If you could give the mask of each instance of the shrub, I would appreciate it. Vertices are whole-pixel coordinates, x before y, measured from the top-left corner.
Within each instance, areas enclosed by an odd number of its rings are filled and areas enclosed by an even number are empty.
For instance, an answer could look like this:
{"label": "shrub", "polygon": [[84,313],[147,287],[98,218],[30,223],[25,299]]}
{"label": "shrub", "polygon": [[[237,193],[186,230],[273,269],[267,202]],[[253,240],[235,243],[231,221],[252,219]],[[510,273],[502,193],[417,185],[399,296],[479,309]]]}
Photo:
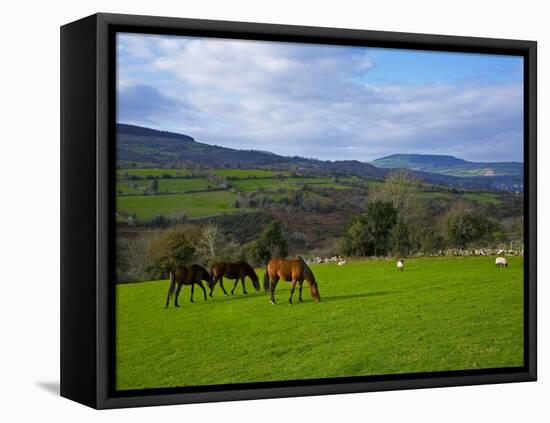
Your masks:
{"label": "shrub", "polygon": [[177,226],[163,232],[157,237],[149,242],[145,254],[146,270],[153,276],[158,276],[161,274],[165,274],[174,268],[178,265],[183,265],[190,264],[195,259],[197,235],[191,228],[183,226]]}

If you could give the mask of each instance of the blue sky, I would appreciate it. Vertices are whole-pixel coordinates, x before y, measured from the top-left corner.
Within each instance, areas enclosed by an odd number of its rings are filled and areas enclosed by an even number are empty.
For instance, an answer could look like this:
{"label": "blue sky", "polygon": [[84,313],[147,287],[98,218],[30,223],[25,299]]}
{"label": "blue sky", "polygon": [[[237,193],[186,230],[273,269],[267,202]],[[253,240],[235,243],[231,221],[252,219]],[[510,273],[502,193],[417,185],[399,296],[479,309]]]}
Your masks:
{"label": "blue sky", "polygon": [[190,135],[198,141],[235,148],[264,150],[285,155],[297,155],[329,160],[353,159],[367,161],[395,153],[448,154],[474,161],[523,161],[523,62],[521,57],[301,44],[133,34],[117,34],[117,121]]}

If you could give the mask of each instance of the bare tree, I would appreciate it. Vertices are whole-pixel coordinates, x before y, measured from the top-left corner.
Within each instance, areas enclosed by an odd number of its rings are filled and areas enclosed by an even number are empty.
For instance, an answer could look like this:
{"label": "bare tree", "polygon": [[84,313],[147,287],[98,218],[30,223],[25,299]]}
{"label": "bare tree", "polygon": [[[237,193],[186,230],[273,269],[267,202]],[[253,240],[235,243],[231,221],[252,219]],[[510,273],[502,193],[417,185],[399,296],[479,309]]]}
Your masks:
{"label": "bare tree", "polygon": [[198,247],[199,251],[205,256],[209,257],[210,259],[222,256],[222,251],[225,245],[225,238],[219,228],[214,223],[210,222],[202,228],[201,233],[201,238]]}
{"label": "bare tree", "polygon": [[399,219],[403,220],[404,222],[409,223],[412,217],[418,210],[419,205],[418,198],[418,194],[420,187],[420,181],[412,176],[409,172],[402,170],[397,170],[390,173],[385,179],[384,183],[372,189],[369,201],[379,201],[390,202],[397,211]]}

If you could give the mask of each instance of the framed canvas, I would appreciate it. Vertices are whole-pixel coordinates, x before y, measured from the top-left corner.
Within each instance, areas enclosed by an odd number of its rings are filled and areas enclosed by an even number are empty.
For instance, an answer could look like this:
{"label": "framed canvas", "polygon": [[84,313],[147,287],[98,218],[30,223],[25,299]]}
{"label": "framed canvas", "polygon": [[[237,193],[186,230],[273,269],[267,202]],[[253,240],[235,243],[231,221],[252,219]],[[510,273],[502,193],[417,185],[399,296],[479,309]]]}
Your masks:
{"label": "framed canvas", "polygon": [[107,14],[97,14],[61,27],[61,395],[95,408],[107,408],[527,381],[536,381],[536,42],[524,41]]}

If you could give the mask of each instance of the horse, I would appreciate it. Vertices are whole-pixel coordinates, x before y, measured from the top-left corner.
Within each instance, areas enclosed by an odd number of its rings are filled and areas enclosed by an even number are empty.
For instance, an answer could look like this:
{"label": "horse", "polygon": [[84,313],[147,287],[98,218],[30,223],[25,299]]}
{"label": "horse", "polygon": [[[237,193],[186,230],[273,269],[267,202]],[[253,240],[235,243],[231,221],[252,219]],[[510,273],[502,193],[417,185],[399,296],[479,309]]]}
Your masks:
{"label": "horse", "polygon": [[205,302],[207,299],[206,290],[202,282],[204,281],[211,285],[212,278],[209,272],[203,267],[196,264],[189,266],[177,266],[174,270],[170,272],[170,283],[166,301],[166,308],[168,308],[171,296],[173,295],[175,289],[175,299],[174,303],[175,307],[179,307],[178,300],[179,294],[183,285],[191,285],[191,293],[190,302],[193,303],[194,286],[196,284],[203,290]]}
{"label": "horse", "polygon": [[223,284],[223,277],[234,279],[234,286],[230,293],[234,296],[234,292],[239,280],[241,281],[244,294],[248,294],[245,285],[245,278],[248,276],[251,280],[256,291],[260,290],[259,278],[251,265],[244,261],[239,261],[237,262],[219,262],[214,264],[211,269],[212,280],[209,286],[210,288],[210,297],[212,297],[213,290],[217,282],[219,282],[221,288],[226,296],[228,295]]}
{"label": "horse", "polygon": [[508,263],[506,259],[507,258],[501,257],[497,257],[495,261],[495,267],[508,267]]}
{"label": "horse", "polygon": [[298,259],[290,259],[274,258],[269,261],[266,267],[266,272],[264,276],[264,288],[266,292],[270,287],[271,293],[271,304],[276,304],[274,294],[278,281],[281,279],[288,282],[292,282],[289,300],[289,305],[292,305],[292,298],[296,284],[299,283],[299,301],[303,303],[302,294],[303,281],[306,280],[310,287],[311,296],[317,304],[321,300],[317,284],[313,273],[310,268],[300,256]]}
{"label": "horse", "polygon": [[404,260],[399,260],[397,263],[397,270],[402,271],[404,270]]}

